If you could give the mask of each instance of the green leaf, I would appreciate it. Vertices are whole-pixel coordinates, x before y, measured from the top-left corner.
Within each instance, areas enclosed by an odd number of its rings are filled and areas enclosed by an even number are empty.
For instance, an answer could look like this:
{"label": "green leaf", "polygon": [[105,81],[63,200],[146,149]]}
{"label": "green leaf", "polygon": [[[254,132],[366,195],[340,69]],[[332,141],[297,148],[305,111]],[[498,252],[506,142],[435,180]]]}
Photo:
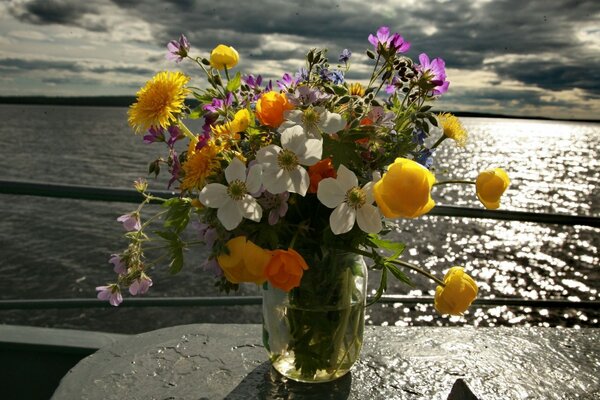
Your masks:
{"label": "green leaf", "polygon": [[170,252],[172,259],[172,260],[169,266],[169,271],[172,275],[177,273],[182,269],[183,265],[183,250],[182,246],[177,246],[179,247],[172,247],[170,248]]}
{"label": "green leaf", "polygon": [[406,247],[404,243],[382,239],[376,234],[371,234],[368,238],[369,242],[376,247],[384,250],[391,251],[393,254],[387,258],[394,260],[398,258],[402,254]]}
{"label": "green leaf", "polygon": [[387,269],[385,265],[383,266],[382,273],[379,287],[376,292],[373,299],[367,303],[367,306],[370,306],[376,303],[387,289]]}
{"label": "green leaf", "polygon": [[355,142],[342,142],[332,139],[328,135],[324,135],[323,154],[323,158],[331,156],[333,164],[336,169],[342,164],[348,167],[355,165],[360,165],[361,159]]}
{"label": "green leaf", "polygon": [[202,107],[198,107],[191,111],[191,112],[188,116],[189,119],[198,119],[204,115],[204,109],[203,111]]}
{"label": "green leaf", "polygon": [[413,287],[413,285],[410,279],[404,272],[399,269],[397,265],[388,262],[387,264],[386,262],[386,267],[396,278],[402,282],[403,282],[412,287]]}
{"label": "green leaf", "polygon": [[241,76],[240,72],[237,72],[235,76],[230,80],[228,82],[226,88],[228,92],[235,92],[240,87],[241,83]]}
{"label": "green leaf", "polygon": [[178,198],[172,198],[163,203],[162,207],[168,208],[164,223],[164,227],[168,229],[173,229],[176,233],[180,233],[186,228],[190,218],[191,203],[188,199]]}

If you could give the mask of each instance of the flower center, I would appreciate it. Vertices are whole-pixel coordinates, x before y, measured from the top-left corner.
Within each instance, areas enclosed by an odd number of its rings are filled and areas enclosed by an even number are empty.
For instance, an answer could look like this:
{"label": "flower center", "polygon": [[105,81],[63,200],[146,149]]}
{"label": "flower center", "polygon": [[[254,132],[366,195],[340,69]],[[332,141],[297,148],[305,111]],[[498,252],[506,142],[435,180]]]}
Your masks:
{"label": "flower center", "polygon": [[287,149],[283,149],[278,155],[278,164],[280,168],[288,172],[294,170],[298,165],[298,158],[295,153]]}
{"label": "flower center", "polygon": [[240,180],[233,180],[235,181],[231,182],[228,188],[227,193],[231,199],[238,201],[241,200],[245,195],[247,192],[247,188],[245,183]]}
{"label": "flower center", "polygon": [[348,206],[353,208],[358,209],[364,206],[366,202],[366,196],[365,191],[356,186],[348,190],[345,196],[345,201],[348,205]]}
{"label": "flower center", "polygon": [[317,112],[311,107],[310,107],[305,110],[304,109],[302,120],[304,126],[307,131],[310,131],[317,130],[319,121],[320,121],[320,114]]}

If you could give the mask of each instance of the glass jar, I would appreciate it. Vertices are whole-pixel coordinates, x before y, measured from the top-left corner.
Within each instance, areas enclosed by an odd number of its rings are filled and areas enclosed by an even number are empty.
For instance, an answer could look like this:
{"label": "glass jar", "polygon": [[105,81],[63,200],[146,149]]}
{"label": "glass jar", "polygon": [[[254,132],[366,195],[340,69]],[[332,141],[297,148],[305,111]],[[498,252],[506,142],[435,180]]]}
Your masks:
{"label": "glass jar", "polygon": [[274,368],[283,375],[294,380],[304,382],[324,382],[336,379],[347,373],[358,358],[363,343],[364,316],[366,301],[367,267],[362,256],[353,253],[338,251],[321,251],[299,250],[310,268],[304,272],[300,286],[286,292],[272,286],[268,282],[263,285],[263,342],[268,352]]}

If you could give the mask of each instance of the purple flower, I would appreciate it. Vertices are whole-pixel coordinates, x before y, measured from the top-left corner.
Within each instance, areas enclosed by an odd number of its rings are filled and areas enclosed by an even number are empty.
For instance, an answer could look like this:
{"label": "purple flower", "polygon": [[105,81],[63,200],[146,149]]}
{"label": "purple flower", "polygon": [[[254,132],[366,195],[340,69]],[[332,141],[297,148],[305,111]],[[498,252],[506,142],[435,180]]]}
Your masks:
{"label": "purple flower", "polygon": [[233,101],[233,95],[230,91],[226,96],[224,100],[217,98],[213,98],[211,104],[209,105],[204,105],[203,108],[204,110],[216,113],[223,110],[227,107],[231,106],[231,105]]}
{"label": "purple flower", "polygon": [[120,290],[119,286],[116,284],[111,284],[107,286],[99,286],[94,289],[98,291],[97,298],[101,300],[108,301],[113,306],[118,306],[123,300]]}
{"label": "purple flower", "polygon": [[134,296],[140,294],[145,294],[153,284],[152,280],[146,275],[142,272],[139,278],[133,281],[130,286],[129,289],[130,294]]}
{"label": "purple flower", "polygon": [[344,49],[339,56],[339,62],[343,62],[345,65],[348,62],[352,54],[352,53],[350,50],[346,49]]}
{"label": "purple flower", "polygon": [[117,221],[123,223],[123,226],[126,231],[139,231],[141,228],[141,224],[139,218],[139,214],[136,212],[132,212],[134,213],[125,214],[117,218]]}
{"label": "purple flower", "polygon": [[171,152],[170,157],[171,163],[169,166],[169,170],[171,174],[171,177],[168,183],[167,189],[168,188],[169,189],[174,182],[179,179],[179,175],[181,170],[181,166],[178,155],[177,155],[176,151],[172,149]]}
{"label": "purple flower", "polygon": [[340,85],[338,84],[343,84],[344,80],[344,76],[342,71],[338,70],[335,70],[330,73],[330,78],[333,82],[335,84]]}
{"label": "purple flower", "polygon": [[321,92],[317,89],[312,88],[306,85],[301,86],[297,87],[293,94],[288,94],[288,99],[291,104],[297,107],[303,105],[310,105],[318,102],[328,97],[327,95]]}
{"label": "purple flower", "polygon": [[445,64],[444,60],[440,58],[436,58],[430,61],[429,57],[423,52],[419,57],[420,64],[415,66],[417,70],[421,72],[424,77],[435,87],[432,91],[432,95],[440,95],[448,91],[449,81],[446,81],[446,77]]}
{"label": "purple flower", "polygon": [[266,190],[262,197],[257,200],[265,210],[270,210],[268,218],[269,225],[275,225],[279,220],[281,218],[285,216],[288,210],[288,206],[289,192],[285,192],[278,194],[272,194]]}
{"label": "purple flower", "polygon": [[309,79],[308,71],[306,68],[302,67],[300,67],[298,71],[295,75],[295,77],[298,83],[303,82],[307,82]]}
{"label": "purple flower", "polygon": [[183,139],[185,136],[177,125],[172,125],[167,129],[168,133],[169,131],[170,137],[167,141],[167,145],[171,148],[173,147],[174,143],[178,140]]}
{"label": "purple flower", "polygon": [[163,128],[159,126],[160,127],[151,126],[148,132],[144,137],[143,135],[143,141],[146,143],[162,142],[165,141],[164,133],[164,129]]}
{"label": "purple flower", "polygon": [[290,88],[294,85],[296,84],[296,79],[293,78],[289,73],[285,73],[282,78],[281,80],[277,80],[276,83],[278,85],[280,89],[285,91],[286,90]]}
{"label": "purple flower", "polygon": [[419,145],[423,145],[426,138],[427,138],[427,134],[421,129],[415,129],[413,132],[413,142],[418,144]]}
{"label": "purple flower", "polygon": [[197,223],[196,228],[198,230],[201,240],[205,242],[208,247],[212,247],[218,238],[218,234],[216,230],[211,225],[203,223]]}
{"label": "purple flower", "polygon": [[204,270],[212,274],[216,277],[221,277],[223,276],[223,272],[216,259],[212,258],[213,259],[206,260],[201,266]]}
{"label": "purple flower", "polygon": [[203,136],[205,136],[207,141],[209,137],[210,139],[210,135],[212,131],[212,127],[217,120],[218,118],[218,114],[214,113],[204,114],[204,123],[202,127],[203,132]]}
{"label": "purple flower", "polygon": [[259,74],[256,78],[254,75],[250,74],[242,78],[242,81],[252,88],[256,88],[260,86],[262,82],[262,76],[260,75]]}
{"label": "purple flower", "polygon": [[368,40],[375,48],[379,52],[379,45],[387,49],[393,49],[397,53],[404,53],[410,49],[410,43],[405,41],[402,36],[397,33],[390,35],[389,27],[383,26],[378,29],[375,36],[371,34],[369,35]]}
{"label": "purple flower", "polygon": [[392,94],[402,87],[403,85],[402,81],[397,77],[399,76],[394,76],[390,84],[386,85],[386,93],[391,94]]}
{"label": "purple flower", "polygon": [[114,272],[120,275],[126,274],[127,270],[127,268],[120,255],[116,254],[112,254],[110,260],[109,258],[109,263],[113,264],[114,268]]}
{"label": "purple flower", "polygon": [[183,60],[187,56],[190,49],[190,44],[187,38],[182,34],[180,35],[179,41],[171,40],[167,45],[168,52],[166,55],[167,60],[172,61],[179,62]]}

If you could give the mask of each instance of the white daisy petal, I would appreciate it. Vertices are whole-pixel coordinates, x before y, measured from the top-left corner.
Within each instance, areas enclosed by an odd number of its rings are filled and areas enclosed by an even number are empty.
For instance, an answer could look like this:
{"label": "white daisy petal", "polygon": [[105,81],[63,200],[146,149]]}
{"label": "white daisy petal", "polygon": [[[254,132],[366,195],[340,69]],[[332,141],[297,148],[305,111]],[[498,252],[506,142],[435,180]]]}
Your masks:
{"label": "white daisy petal", "polygon": [[305,142],[307,139],[303,127],[299,125],[295,125],[289,128],[288,128],[281,132],[281,141],[282,147],[290,150],[296,154],[300,154],[304,153],[305,149]]}
{"label": "white daisy petal", "polygon": [[330,225],[332,230],[334,234],[338,235],[350,231],[354,225],[356,216],[355,210],[347,205],[347,203],[343,202],[331,213],[330,218]]}
{"label": "white daisy petal", "polygon": [[229,198],[229,200],[219,208],[217,212],[217,216],[219,220],[225,228],[226,230],[230,231],[234,229],[239,225],[242,220],[242,212],[238,206],[237,202]]}
{"label": "white daisy petal", "polygon": [[303,167],[299,166],[296,169],[289,172],[290,180],[288,187],[288,191],[297,193],[301,195],[301,196],[305,196],[310,184],[310,178],[307,171]]}
{"label": "white daisy petal", "polygon": [[335,133],[345,128],[346,122],[341,115],[336,113],[332,113],[326,110],[324,117],[322,121],[321,127],[323,131],[329,134]]}
{"label": "white daisy petal", "polygon": [[246,195],[242,200],[238,202],[238,206],[244,218],[249,219],[256,222],[260,221],[262,217],[262,208],[254,198],[248,195]]}
{"label": "white daisy petal", "polygon": [[221,207],[224,203],[230,199],[227,193],[228,188],[222,184],[216,183],[212,183],[205,186],[202,190],[199,195],[199,199],[202,204],[208,207],[213,208],[217,208]]}
{"label": "white daisy petal", "polygon": [[347,191],[353,187],[358,186],[358,180],[354,173],[346,167],[344,165],[340,165],[337,171],[337,180],[341,188],[345,191]]}
{"label": "white daisy petal", "polygon": [[[294,125],[300,125],[302,122],[303,116],[304,114],[302,110],[288,110],[284,112],[284,119],[291,122]],[[283,131],[283,129],[279,131]]]}
{"label": "white daisy petal", "polygon": [[269,145],[259,149],[256,155],[256,160],[264,166],[277,165],[277,160],[279,152],[282,150],[279,146],[273,145]]}
{"label": "white daisy petal", "polygon": [[225,170],[225,176],[228,183],[231,183],[236,180],[240,180],[242,182],[246,182],[246,167],[244,163],[240,160],[238,158],[234,158]]}
{"label": "white daisy petal", "polygon": [[362,189],[366,196],[366,204],[372,204],[374,201],[374,197],[373,192],[374,182],[368,182],[368,183],[364,185]]}
{"label": "white daisy petal", "polygon": [[370,204],[365,204],[364,206],[357,210],[357,223],[361,230],[367,233],[377,233],[381,231],[382,227],[381,215],[380,214],[378,208]]}
{"label": "white daisy petal", "polygon": [[249,168],[248,175],[246,179],[246,185],[248,193],[254,193],[258,192],[262,183],[262,164],[256,164]]}
{"label": "white daisy petal", "polygon": [[319,182],[317,193],[317,197],[321,203],[330,208],[334,208],[341,204],[344,201],[346,192],[340,186],[336,179],[332,178],[325,178]]}
{"label": "white daisy petal", "polygon": [[304,146],[304,151],[301,153],[296,153],[299,163],[306,166],[311,166],[315,164],[321,160],[323,148],[323,139],[306,139]]}
{"label": "white daisy petal", "polygon": [[288,183],[290,180],[289,174],[282,170],[276,167],[263,170],[263,176],[262,183],[269,192],[273,194],[277,194],[282,193],[288,190]]}

